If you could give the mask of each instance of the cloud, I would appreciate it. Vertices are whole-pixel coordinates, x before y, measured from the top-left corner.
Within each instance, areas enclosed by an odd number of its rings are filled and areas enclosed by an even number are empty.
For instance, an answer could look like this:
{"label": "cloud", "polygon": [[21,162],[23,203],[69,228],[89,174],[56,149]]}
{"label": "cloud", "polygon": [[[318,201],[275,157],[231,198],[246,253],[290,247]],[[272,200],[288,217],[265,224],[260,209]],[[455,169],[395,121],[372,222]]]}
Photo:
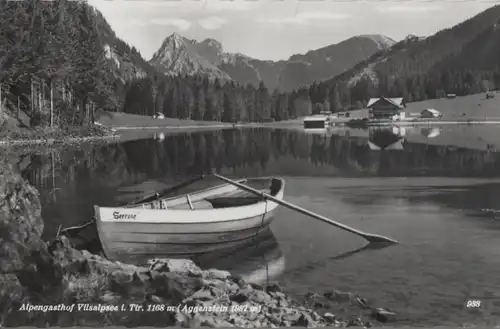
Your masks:
{"label": "cloud", "polygon": [[249,10],[254,9],[260,6],[262,0],[203,0],[195,0],[196,2],[200,1],[203,2],[203,9],[214,12],[229,11],[245,11]]}
{"label": "cloud", "polygon": [[228,22],[224,19],[219,17],[213,16],[209,17],[203,18],[198,21],[198,24],[202,27],[207,30],[215,30],[219,29]]}
{"label": "cloud", "polygon": [[190,14],[197,12],[201,14],[226,12],[243,11],[249,10],[260,7],[263,0],[86,0],[92,5],[107,14],[123,17],[135,16],[137,15],[144,17],[161,14],[171,15]]}
{"label": "cloud", "polygon": [[384,6],[380,6],[376,7],[376,10],[380,12],[404,13],[419,13],[435,11],[439,11],[443,9],[442,7],[434,5],[420,6],[415,6],[411,5],[407,4],[409,5],[402,5]]}
{"label": "cloud", "polygon": [[257,19],[261,22],[269,23],[274,24],[294,24],[305,25],[309,24],[313,22],[324,21],[340,20],[345,19],[351,17],[351,15],[343,13],[316,12],[315,12],[303,12],[290,17],[281,17],[261,18]]}
{"label": "cloud", "polygon": [[154,18],[150,20],[149,19],[148,23],[153,25],[172,26],[173,26],[182,31],[186,31],[187,30],[191,27],[192,23],[184,19],[178,18]]}

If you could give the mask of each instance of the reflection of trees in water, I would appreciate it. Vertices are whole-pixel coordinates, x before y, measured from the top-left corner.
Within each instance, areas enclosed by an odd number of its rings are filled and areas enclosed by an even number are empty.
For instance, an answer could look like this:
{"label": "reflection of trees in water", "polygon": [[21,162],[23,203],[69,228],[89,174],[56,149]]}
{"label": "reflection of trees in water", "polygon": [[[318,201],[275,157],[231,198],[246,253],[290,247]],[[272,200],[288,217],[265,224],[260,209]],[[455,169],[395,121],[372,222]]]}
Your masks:
{"label": "reflection of trees in water", "polygon": [[[258,129],[228,130],[167,135],[162,141],[152,139],[110,144],[103,146],[89,146],[76,150],[68,149],[40,154],[30,154],[20,158],[18,164],[23,176],[40,189],[45,218],[54,218],[57,223],[64,222],[65,226],[78,225],[92,217],[92,204],[110,205],[116,203],[117,189],[143,183],[147,180],[165,182],[165,178],[170,178],[170,183],[185,176],[190,176],[215,169],[222,173],[230,174],[234,171],[243,176],[268,175],[298,175],[311,176],[324,174],[320,167],[329,167],[328,172],[345,176],[481,176],[486,177],[500,176],[500,153],[405,142],[403,151],[371,151],[367,144],[368,138],[364,137],[310,135],[295,131],[258,128]],[[48,227],[48,231],[55,231],[58,227]]]}
{"label": "reflection of trees in water", "polygon": [[[155,179],[170,176],[186,176],[211,171],[213,167],[217,170],[255,166],[265,169],[269,162],[287,161],[291,157],[298,160],[304,175],[313,174],[316,165],[329,165],[339,169],[346,175],[374,174],[383,175],[412,175],[435,174],[449,176],[469,175],[482,176],[496,176],[500,171],[500,158],[497,153],[468,149],[459,149],[443,146],[412,143],[406,143],[402,151],[371,151],[367,145],[367,139],[341,136],[306,135],[296,131],[261,129],[249,129],[247,130],[229,130],[168,135],[161,141],[150,139],[75,150],[66,150],[39,155],[31,155],[29,165],[22,168],[24,176],[41,189],[51,189],[62,184],[75,190],[81,189],[95,181],[101,181],[103,185],[116,186],[133,183],[145,178]],[[52,177],[52,170],[57,173],[55,183]]]}

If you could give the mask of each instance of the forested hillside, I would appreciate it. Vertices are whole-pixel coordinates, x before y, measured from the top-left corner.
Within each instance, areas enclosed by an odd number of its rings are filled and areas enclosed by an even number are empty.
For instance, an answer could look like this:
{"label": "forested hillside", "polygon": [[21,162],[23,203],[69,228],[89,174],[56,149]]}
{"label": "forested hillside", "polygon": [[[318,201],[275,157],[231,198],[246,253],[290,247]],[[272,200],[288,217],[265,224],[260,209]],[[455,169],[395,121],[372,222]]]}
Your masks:
{"label": "forested hillside", "polygon": [[500,6],[497,5],[452,28],[441,31],[427,38],[410,37],[360,63],[350,70],[327,82],[311,86],[310,91],[313,103],[322,103],[326,101],[344,108],[364,106],[370,97],[386,96],[390,97],[403,96],[409,102],[442,97],[448,93],[464,95],[500,88],[500,63],[497,58],[500,53]]}
{"label": "forested hillside", "polygon": [[0,6],[0,80],[2,92],[3,109],[15,109],[19,116],[21,111],[29,116],[31,125],[82,124],[92,119],[94,108],[115,108],[119,102],[113,92],[114,77],[106,66],[106,59],[102,45],[102,36],[96,23],[97,13],[85,4],[73,1],[48,2],[44,1],[1,1]]}
{"label": "forested hillside", "polygon": [[[85,125],[93,121],[95,109],[151,115],[156,112],[162,112],[171,117],[232,121],[237,120],[265,120],[276,113],[275,103],[263,83],[258,88],[204,79],[200,77],[166,76],[158,72],[144,60],[135,48],[118,39],[100,12],[83,2],[63,0],[58,2],[36,0],[32,1],[0,1],[0,98],[2,102],[2,124],[6,130],[5,114],[15,117],[30,127],[39,126],[64,127]],[[288,96],[278,96],[276,100],[287,99],[278,106],[289,116],[309,113],[309,102],[295,101],[288,105]]]}
{"label": "forested hillside", "polygon": [[157,112],[163,112],[167,117],[187,119],[230,122],[245,121],[262,122],[271,119],[282,120],[294,117],[307,115],[311,113],[311,104],[307,90],[291,94],[281,94],[275,93],[271,95],[262,82],[257,89],[250,85],[243,86],[230,82],[224,84],[216,79],[213,83],[209,77],[198,76],[168,77],[158,73],[149,77],[130,81],[126,87],[128,91],[125,97],[123,112],[147,115],[151,115]]}

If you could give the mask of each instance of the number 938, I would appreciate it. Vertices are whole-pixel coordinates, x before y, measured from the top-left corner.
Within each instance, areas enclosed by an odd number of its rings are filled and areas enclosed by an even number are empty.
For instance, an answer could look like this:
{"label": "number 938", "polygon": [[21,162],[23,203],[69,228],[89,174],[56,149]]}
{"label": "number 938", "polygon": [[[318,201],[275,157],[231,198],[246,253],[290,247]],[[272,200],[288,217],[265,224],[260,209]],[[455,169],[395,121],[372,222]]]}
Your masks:
{"label": "number 938", "polygon": [[472,300],[467,300],[465,306],[467,308],[479,308],[483,305],[482,304],[481,300],[470,299]]}

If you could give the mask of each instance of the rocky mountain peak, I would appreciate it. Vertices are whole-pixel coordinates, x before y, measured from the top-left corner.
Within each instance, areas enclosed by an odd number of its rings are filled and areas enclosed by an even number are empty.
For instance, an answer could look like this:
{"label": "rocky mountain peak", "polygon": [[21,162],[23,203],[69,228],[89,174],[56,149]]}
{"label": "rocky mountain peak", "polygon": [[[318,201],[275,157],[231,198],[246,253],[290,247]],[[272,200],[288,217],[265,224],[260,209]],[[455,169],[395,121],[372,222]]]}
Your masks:
{"label": "rocky mountain peak", "polygon": [[163,42],[159,50],[155,53],[150,61],[151,64],[167,74],[175,75],[182,74],[192,75],[196,74],[205,75],[225,80],[230,80],[228,75],[220,70],[216,65],[219,61],[219,57],[222,50],[222,45],[216,39],[206,39],[201,42],[185,38],[177,33],[171,33]]}
{"label": "rocky mountain peak", "polygon": [[161,48],[169,47],[175,50],[179,49],[183,47],[187,44],[190,43],[188,39],[182,36],[175,32],[170,35],[164,40],[162,45]]}
{"label": "rocky mountain peak", "polygon": [[208,47],[213,48],[222,53],[223,49],[221,42],[220,42],[217,40],[212,38],[208,38],[199,43],[205,45]]}

